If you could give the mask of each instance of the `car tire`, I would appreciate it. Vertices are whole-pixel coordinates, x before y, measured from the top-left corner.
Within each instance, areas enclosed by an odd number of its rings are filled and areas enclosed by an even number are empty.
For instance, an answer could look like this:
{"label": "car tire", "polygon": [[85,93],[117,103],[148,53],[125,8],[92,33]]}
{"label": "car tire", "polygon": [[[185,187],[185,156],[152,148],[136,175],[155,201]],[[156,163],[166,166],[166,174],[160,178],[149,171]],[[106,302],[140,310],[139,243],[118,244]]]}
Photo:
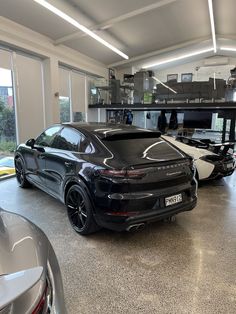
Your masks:
{"label": "car tire", "polygon": [[72,185],[68,191],[66,197],[66,204],[68,217],[71,225],[76,232],[82,235],[85,235],[93,233],[100,229],[95,220],[93,214],[93,209],[92,204],[89,197],[84,188],[78,185]]}
{"label": "car tire", "polygon": [[20,157],[16,158],[15,160],[16,178],[18,182],[20,187],[23,188],[27,188],[31,186],[31,185],[27,179],[26,178],[25,171],[25,167],[23,161]]}

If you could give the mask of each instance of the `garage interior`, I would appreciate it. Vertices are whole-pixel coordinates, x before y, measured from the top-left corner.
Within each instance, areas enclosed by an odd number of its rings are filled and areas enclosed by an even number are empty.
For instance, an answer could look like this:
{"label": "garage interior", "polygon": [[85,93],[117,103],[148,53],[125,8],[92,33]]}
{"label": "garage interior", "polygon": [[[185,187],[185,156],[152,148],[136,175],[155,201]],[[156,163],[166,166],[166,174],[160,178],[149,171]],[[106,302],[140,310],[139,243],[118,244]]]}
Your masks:
{"label": "garage interior", "polygon": [[[161,110],[165,110],[168,122],[173,109],[178,112],[179,127],[171,134],[200,139],[209,139],[217,143],[230,142],[232,154],[235,158],[236,82],[236,29],[235,12],[236,4],[234,0],[131,0],[127,1],[87,0],[9,0],[0,2],[0,159],[14,156],[14,150],[18,144],[37,137],[44,129],[55,123],[66,122],[100,122],[125,123],[128,113],[132,113],[132,124],[141,128],[157,129],[157,123]],[[43,230],[49,239],[56,253],[62,273],[66,306],[68,314],[87,313],[236,313],[236,249],[236,222],[235,173],[227,177],[198,183],[198,204],[192,211],[179,214],[174,222],[161,221],[149,224],[142,230],[135,232],[115,232],[103,229],[89,236],[81,236],[72,229],[68,220],[65,206],[55,199],[36,188],[19,189],[14,173],[0,177],[0,208],[20,214],[29,219]],[[211,113],[210,127],[187,126],[186,117],[190,111],[201,118],[204,112]],[[86,27],[86,31],[82,31],[81,25]]]}

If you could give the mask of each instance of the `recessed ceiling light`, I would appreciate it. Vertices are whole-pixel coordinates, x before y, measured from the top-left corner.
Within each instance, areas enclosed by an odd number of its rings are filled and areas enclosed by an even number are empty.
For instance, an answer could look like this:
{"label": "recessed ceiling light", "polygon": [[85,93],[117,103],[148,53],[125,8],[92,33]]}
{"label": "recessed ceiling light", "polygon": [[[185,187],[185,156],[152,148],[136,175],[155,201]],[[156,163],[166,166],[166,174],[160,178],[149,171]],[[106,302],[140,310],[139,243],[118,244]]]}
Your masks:
{"label": "recessed ceiling light", "polygon": [[109,43],[93,32],[89,29],[78,22],[74,19],[69,16],[65,13],[49,3],[47,1],[43,0],[32,0],[34,1],[47,9],[63,19],[69,23],[82,31],[99,42],[113,51],[125,59],[129,59],[129,57],[121,51]]}
{"label": "recessed ceiling light", "polygon": [[214,51],[216,54],[217,49],[216,45],[216,41],[215,26],[214,20],[213,7],[212,0],[208,0],[209,13],[210,17],[211,29],[212,35],[213,45]]}
{"label": "recessed ceiling light", "polygon": [[198,50],[187,54],[181,55],[177,57],[175,57],[158,62],[152,64],[144,65],[143,68],[145,68],[145,69],[154,67],[165,64],[176,61],[188,58],[194,56],[206,53],[214,50],[214,48],[207,48],[209,49]]}

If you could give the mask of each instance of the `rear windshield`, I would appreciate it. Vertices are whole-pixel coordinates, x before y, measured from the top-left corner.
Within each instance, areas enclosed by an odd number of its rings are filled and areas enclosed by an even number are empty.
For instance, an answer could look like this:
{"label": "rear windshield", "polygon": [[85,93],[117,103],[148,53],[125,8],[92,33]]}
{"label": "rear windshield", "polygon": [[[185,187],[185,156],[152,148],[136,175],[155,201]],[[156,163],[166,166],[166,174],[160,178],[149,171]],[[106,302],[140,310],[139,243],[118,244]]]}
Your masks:
{"label": "rear windshield", "polygon": [[147,159],[155,161],[160,160],[170,160],[177,159],[183,157],[179,150],[175,148],[161,138],[145,138],[131,138],[126,139],[122,138],[121,140],[117,139],[104,139],[103,142],[109,150],[115,154],[120,159],[132,162],[133,158],[141,160]]}

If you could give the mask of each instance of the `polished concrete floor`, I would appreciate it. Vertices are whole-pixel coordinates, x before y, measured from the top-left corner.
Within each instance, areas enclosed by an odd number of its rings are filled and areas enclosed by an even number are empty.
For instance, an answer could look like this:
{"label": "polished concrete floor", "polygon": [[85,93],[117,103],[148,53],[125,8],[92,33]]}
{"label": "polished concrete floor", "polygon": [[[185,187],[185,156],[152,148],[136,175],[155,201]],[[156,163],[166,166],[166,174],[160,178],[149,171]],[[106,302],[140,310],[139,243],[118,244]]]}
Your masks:
{"label": "polished concrete floor", "polygon": [[175,223],[168,223],[160,222],[150,225],[140,232],[132,233],[117,233],[106,230],[101,231],[88,237],[79,236],[70,227],[64,206],[36,188],[25,190],[18,188],[15,178],[0,182],[0,206],[8,210],[20,213],[30,219],[44,230],[53,245],[58,257],[63,277],[66,303],[69,314],[78,314],[163,313],[194,313],[198,314],[206,313],[236,314],[236,174],[228,178],[205,184],[199,188],[199,199],[197,207],[191,212],[179,214]]}

